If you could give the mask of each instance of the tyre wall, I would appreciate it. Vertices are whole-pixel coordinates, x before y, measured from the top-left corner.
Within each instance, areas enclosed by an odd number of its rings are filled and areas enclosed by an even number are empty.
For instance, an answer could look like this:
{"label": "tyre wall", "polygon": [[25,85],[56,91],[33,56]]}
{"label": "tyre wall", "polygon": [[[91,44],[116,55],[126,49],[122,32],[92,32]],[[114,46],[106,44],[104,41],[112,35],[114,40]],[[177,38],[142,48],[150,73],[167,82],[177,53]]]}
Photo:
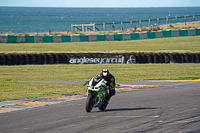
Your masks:
{"label": "tyre wall", "polygon": [[56,64],[102,64],[106,63],[117,64],[122,64],[143,63],[200,63],[200,53],[133,53],[115,54],[95,53],[65,53],[43,53],[39,54],[0,54],[0,65],[25,65],[32,64],[30,65]]}

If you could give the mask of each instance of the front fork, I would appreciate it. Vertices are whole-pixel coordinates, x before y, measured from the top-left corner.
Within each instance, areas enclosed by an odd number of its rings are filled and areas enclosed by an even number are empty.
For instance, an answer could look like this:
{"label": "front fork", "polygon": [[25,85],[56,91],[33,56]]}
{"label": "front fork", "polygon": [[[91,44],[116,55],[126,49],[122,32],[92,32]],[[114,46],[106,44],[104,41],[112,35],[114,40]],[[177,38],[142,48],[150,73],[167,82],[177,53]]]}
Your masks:
{"label": "front fork", "polygon": [[91,96],[92,94],[94,98],[93,103],[94,104],[96,104],[98,102],[97,95],[98,95],[97,92],[91,91],[92,90],[87,90],[87,96],[91,94]]}

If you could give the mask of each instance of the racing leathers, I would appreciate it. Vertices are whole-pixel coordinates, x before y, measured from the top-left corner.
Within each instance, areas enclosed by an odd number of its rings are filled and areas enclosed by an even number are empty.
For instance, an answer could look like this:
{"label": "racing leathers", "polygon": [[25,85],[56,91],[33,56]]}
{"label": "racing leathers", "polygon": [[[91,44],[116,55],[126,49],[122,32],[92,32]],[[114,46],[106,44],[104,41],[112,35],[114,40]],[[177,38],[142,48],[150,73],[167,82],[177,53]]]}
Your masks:
{"label": "racing leathers", "polygon": [[115,95],[115,77],[110,73],[109,72],[107,76],[103,76],[102,72],[101,74],[98,75],[100,76],[105,80],[105,84],[106,84],[108,91],[109,89],[109,93],[106,97],[105,100],[105,104],[108,104],[109,101],[112,96]]}

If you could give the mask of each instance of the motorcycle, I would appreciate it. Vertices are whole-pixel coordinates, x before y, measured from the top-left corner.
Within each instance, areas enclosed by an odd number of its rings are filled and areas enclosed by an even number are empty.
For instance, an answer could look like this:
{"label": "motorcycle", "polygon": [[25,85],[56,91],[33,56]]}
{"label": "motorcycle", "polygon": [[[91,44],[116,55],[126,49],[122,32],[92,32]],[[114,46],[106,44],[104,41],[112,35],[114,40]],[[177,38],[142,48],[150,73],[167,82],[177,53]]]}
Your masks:
{"label": "motorcycle", "polygon": [[85,83],[86,85],[87,83],[87,98],[85,106],[86,112],[91,112],[94,107],[99,107],[97,108],[101,111],[104,111],[106,109],[107,105],[107,104],[104,103],[106,96],[108,96],[108,91],[107,87],[103,78],[102,78],[98,75],[94,77]]}

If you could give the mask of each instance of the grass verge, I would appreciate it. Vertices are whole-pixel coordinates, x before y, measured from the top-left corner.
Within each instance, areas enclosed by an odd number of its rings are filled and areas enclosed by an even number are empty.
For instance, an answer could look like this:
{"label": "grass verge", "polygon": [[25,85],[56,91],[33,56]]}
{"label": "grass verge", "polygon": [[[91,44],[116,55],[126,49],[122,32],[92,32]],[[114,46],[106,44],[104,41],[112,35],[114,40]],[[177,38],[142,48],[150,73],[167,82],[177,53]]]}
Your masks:
{"label": "grass verge", "polygon": [[[12,66],[0,66],[0,77],[1,81],[6,81],[29,80],[88,80],[97,74],[101,72],[101,70],[105,68],[109,69],[111,73],[116,77],[116,81],[124,81],[147,80],[177,80],[196,79],[200,79],[200,64],[193,64],[187,63],[189,64],[107,64],[85,65],[87,64],[81,65],[34,65]],[[29,83],[7,82],[0,82],[0,101],[10,100],[25,99],[60,94],[67,93],[71,93],[85,90],[87,88],[82,86],[82,84],[75,84],[53,83]]]}
{"label": "grass verge", "polygon": [[188,77],[191,78],[200,78],[200,64],[187,63],[185,64],[86,64],[78,65],[74,64],[68,65],[70,64],[54,65],[30,65],[8,66],[0,66],[0,78],[2,81],[6,81],[29,80],[87,80],[94,76],[96,74],[100,73],[102,69],[106,68],[108,69],[114,74],[117,81],[127,81],[144,80],[155,79],[153,80],[166,79],[184,79]]}
{"label": "grass verge", "polygon": [[86,90],[82,85],[83,84],[73,84],[55,83],[23,83],[11,82],[13,83],[7,82],[0,82],[0,103],[1,101],[12,100],[29,99],[33,98],[42,97],[53,95],[61,94],[72,93],[81,91]]}
{"label": "grass verge", "polygon": [[187,37],[177,37],[165,38],[147,39],[139,40],[117,41],[109,41],[87,42],[81,42],[59,43],[0,43],[0,53],[73,53],[104,52],[108,53],[137,52],[196,52],[200,53],[199,41],[200,43],[200,36],[189,36]]}

